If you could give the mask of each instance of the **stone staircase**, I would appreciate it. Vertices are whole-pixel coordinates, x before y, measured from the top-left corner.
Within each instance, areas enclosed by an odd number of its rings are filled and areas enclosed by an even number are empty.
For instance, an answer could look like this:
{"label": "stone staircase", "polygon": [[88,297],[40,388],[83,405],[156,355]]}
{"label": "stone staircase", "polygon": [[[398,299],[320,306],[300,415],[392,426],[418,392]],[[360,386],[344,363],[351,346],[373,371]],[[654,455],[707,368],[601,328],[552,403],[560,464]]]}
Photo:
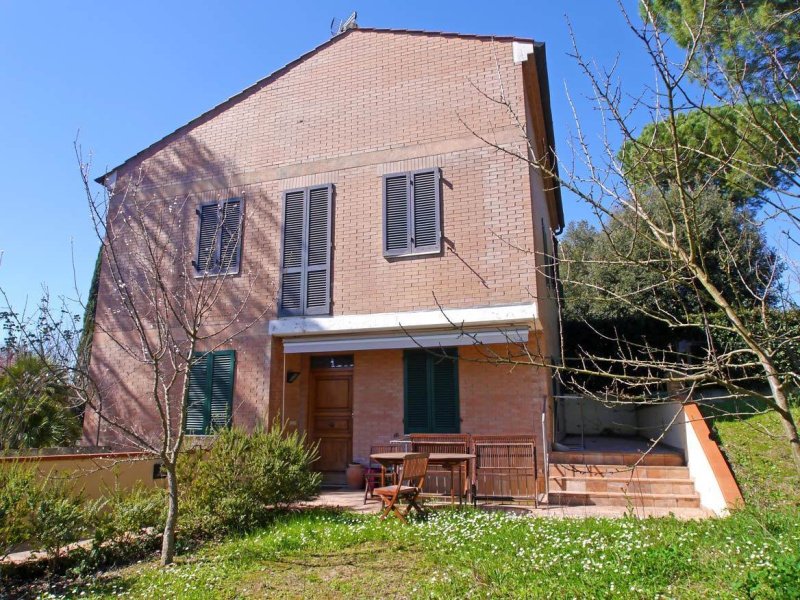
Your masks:
{"label": "stone staircase", "polygon": [[552,452],[550,456],[549,479],[549,504],[567,506],[618,506],[668,508],[700,508],[700,500],[681,455],[675,452],[660,451],[643,457],[639,452]]}

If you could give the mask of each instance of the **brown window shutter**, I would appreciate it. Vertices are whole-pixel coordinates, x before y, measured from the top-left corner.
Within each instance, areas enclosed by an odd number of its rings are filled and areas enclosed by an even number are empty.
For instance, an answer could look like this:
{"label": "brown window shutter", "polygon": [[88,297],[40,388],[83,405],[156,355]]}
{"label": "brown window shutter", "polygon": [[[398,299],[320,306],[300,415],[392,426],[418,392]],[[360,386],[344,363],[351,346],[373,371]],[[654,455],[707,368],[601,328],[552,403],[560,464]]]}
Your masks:
{"label": "brown window shutter", "polygon": [[440,172],[438,168],[406,173],[388,175],[383,178],[384,236],[384,256],[390,257],[439,252],[441,248],[441,217]]}
{"label": "brown window shutter", "polygon": [[239,272],[241,250],[243,203],[241,198],[234,198],[224,202],[221,209],[220,241],[219,245],[220,249],[219,268],[222,273],[234,274]]}
{"label": "brown window shutter", "polygon": [[308,189],[307,246],[306,255],[305,314],[330,314],[331,238],[332,186],[328,185],[320,187],[312,187]]}
{"label": "brown window shutter", "polygon": [[281,313],[287,315],[300,315],[303,311],[303,262],[305,210],[305,190],[298,190],[284,193],[284,202],[281,297],[280,302]]}
{"label": "brown window shutter", "polygon": [[383,177],[384,232],[384,256],[398,256],[407,254],[411,252],[411,234],[410,195],[409,191],[410,183],[407,175],[403,174]]}
{"label": "brown window shutter", "polygon": [[316,315],[329,314],[331,306],[332,210],[333,185],[324,185],[286,192],[284,196],[284,216],[280,312],[284,315]]}
{"label": "brown window shutter", "polygon": [[202,205],[198,210],[199,222],[197,248],[197,259],[195,265],[196,272],[200,274],[214,272],[217,266],[218,246],[219,205],[216,203]]}
{"label": "brown window shutter", "polygon": [[412,246],[415,253],[437,252],[441,250],[440,186],[439,169],[417,172],[411,175],[411,180],[413,195],[413,227]]}

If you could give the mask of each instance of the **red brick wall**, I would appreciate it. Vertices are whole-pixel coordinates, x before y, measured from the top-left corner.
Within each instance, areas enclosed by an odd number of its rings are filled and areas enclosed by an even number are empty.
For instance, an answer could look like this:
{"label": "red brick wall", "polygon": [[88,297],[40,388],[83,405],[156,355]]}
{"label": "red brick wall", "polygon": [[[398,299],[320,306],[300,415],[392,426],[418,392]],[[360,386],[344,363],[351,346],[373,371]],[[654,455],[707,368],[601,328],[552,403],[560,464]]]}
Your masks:
{"label": "red brick wall", "polygon": [[353,395],[353,459],[363,459],[369,456],[369,449],[372,444],[385,443],[403,435],[403,400],[404,396],[403,381],[403,359],[401,350],[383,350],[379,351],[364,351],[355,353]]}
{"label": "red brick wall", "polygon": [[[541,416],[550,381],[546,370],[528,365],[520,365],[513,369],[506,365],[498,364],[495,357],[506,354],[504,346],[489,346],[482,351],[468,347],[459,347],[459,396],[462,433],[481,434],[533,434],[541,444]],[[371,444],[385,443],[403,435],[404,387],[402,350],[366,351],[355,353],[353,428],[353,458],[367,458]]]}
{"label": "red brick wall", "polygon": [[[511,42],[411,34],[353,31],[275,78],[264,81],[241,100],[222,111],[211,111],[190,132],[177,135],[145,154],[146,184],[163,185],[255,171],[266,168],[293,166],[327,159],[347,157],[469,136],[461,119],[481,133],[512,124],[505,108],[486,99],[480,92],[499,97],[502,87],[508,99],[521,108],[522,90],[521,67],[513,64]],[[309,169],[307,173],[320,173],[325,169]]]}
{"label": "red brick wall", "polygon": [[[521,67],[513,64],[511,43],[437,36],[353,31],[278,77],[258,86],[235,105],[211,113],[190,129],[168,137],[120,171],[117,188],[123,191],[134,176],[143,179],[136,198],[150,202],[149,211],[172,202],[177,214],[166,226],[163,235],[191,255],[198,223],[194,211],[201,202],[238,195],[246,198],[241,273],[226,281],[208,328],[226,321],[246,296],[250,299],[236,322],[254,327],[229,345],[237,350],[234,423],[250,426],[271,421],[287,401],[296,405],[296,421],[303,423],[302,383],[283,394],[283,357],[267,334],[267,322],[276,315],[281,245],[281,193],[286,190],[318,183],[334,184],[333,315],[435,309],[434,295],[444,307],[468,307],[534,302],[536,298],[535,254],[516,249],[534,247],[538,220],[532,212],[530,171],[525,163],[487,147],[464,125],[524,153],[525,143],[506,110],[480,94],[499,95],[501,86],[510,102],[524,115]],[[436,166],[443,169],[443,254],[388,262],[382,255],[382,207],[381,178],[382,174]],[[142,398],[146,388],[143,377],[127,378],[123,387],[112,383],[130,369],[108,340],[98,335],[93,350],[97,363],[105,365],[98,375],[115,386],[114,406],[147,424],[153,418]],[[96,319],[111,334],[130,327],[118,314],[119,304],[104,266]],[[357,361],[389,360],[388,356],[359,353]],[[367,395],[376,382],[357,381]],[[133,270],[137,260],[131,253],[123,261]],[[476,390],[490,391],[492,386],[474,384]]]}

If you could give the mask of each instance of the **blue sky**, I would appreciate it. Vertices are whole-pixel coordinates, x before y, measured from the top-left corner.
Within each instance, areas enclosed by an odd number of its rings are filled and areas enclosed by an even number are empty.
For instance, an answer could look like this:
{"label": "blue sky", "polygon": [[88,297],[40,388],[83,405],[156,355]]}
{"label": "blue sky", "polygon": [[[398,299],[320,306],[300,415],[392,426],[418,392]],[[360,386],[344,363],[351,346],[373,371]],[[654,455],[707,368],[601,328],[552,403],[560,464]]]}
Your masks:
{"label": "blue sky", "polygon": [[[620,78],[633,86],[653,80],[649,66],[613,3],[593,0],[494,2],[324,2],[172,2],[141,0],[134,3],[0,0],[0,205],[3,214],[0,224],[0,285],[18,308],[27,300],[36,303],[45,284],[53,295],[73,295],[73,251],[77,284],[86,293],[99,244],[92,229],[72,145],[78,133],[85,152],[92,151],[95,176],[327,39],[332,17],[345,17],[355,8],[362,26],[434,30],[532,37],[547,44],[556,144],[563,155],[574,123],[566,98],[565,85],[576,100],[583,128],[595,140],[601,135],[599,117],[588,100],[586,83],[569,53],[568,16],[584,53],[608,65],[620,54]],[[568,221],[587,216],[575,199],[565,196],[565,213]]]}

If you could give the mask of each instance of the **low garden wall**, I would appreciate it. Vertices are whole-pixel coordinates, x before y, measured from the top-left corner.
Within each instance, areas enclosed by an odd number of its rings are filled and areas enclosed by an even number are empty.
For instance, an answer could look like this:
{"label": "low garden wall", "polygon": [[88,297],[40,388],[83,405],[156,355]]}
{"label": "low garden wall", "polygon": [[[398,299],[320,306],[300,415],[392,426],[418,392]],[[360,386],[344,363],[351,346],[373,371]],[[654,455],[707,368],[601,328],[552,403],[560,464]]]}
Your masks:
{"label": "low garden wall", "polygon": [[732,472],[716,442],[712,438],[710,429],[696,404],[691,403],[684,406],[684,425],[686,433],[686,445],[687,465],[701,499],[701,504],[721,516],[728,514],[729,510],[744,505],[744,500]]}
{"label": "low garden wall", "polygon": [[743,498],[734,477],[717,444],[712,438],[710,429],[696,404],[692,403],[683,404],[675,402],[655,405],[640,409],[640,430],[649,438],[659,437],[668,426],[669,428],[661,438],[661,442],[681,451],[701,501],[701,505],[719,516],[727,515],[731,508],[743,505]]}
{"label": "low garden wall", "polygon": [[104,496],[108,490],[132,490],[135,486],[151,488],[164,485],[160,467],[160,461],[145,452],[87,452],[76,449],[59,449],[55,451],[33,455],[20,455],[0,457],[0,469],[16,464],[35,467],[40,477],[63,480],[77,492],[82,492],[87,499],[94,499]]}

